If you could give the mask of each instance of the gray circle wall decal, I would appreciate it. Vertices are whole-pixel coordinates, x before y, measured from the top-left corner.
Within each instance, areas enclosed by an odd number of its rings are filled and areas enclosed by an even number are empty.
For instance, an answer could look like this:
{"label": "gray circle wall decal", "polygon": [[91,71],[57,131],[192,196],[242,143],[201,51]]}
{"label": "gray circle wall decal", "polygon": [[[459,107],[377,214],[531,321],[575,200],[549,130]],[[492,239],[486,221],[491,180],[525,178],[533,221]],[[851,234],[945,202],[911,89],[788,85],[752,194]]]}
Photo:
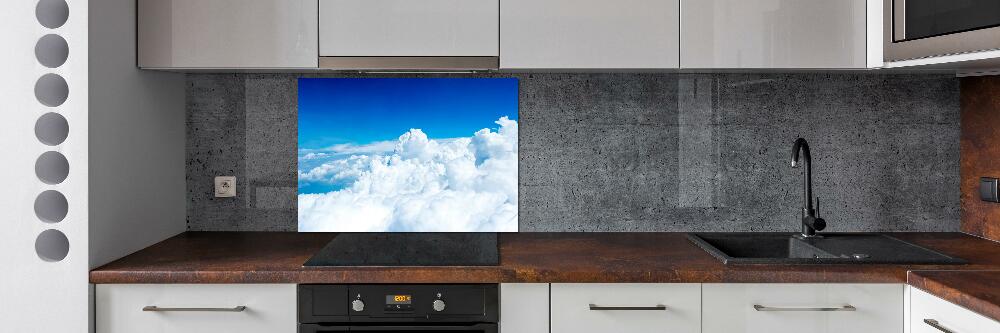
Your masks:
{"label": "gray circle wall decal", "polygon": [[69,167],[68,161],[64,155],[58,152],[53,151],[49,151],[40,155],[36,161],[35,168],[36,176],[45,184],[53,185],[61,183],[68,177]]}
{"label": "gray circle wall decal", "polygon": [[57,262],[62,260],[68,255],[69,249],[69,242],[67,236],[60,231],[53,229],[49,229],[40,233],[36,239],[35,246],[36,253],[42,260],[50,262]]}

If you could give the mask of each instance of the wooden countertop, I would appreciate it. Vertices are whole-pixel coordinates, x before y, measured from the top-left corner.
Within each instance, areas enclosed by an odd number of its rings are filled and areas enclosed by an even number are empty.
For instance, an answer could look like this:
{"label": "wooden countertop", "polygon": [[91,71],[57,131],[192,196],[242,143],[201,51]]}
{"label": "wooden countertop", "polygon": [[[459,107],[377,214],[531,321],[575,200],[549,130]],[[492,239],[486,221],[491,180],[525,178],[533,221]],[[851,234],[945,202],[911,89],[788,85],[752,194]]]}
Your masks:
{"label": "wooden countertop", "polygon": [[990,271],[911,271],[908,275],[908,284],[941,298],[998,321],[1000,321],[1000,285],[1000,269]]}
{"label": "wooden countertop", "polygon": [[968,260],[969,265],[765,265],[727,266],[687,240],[683,233],[517,233],[500,235],[500,265],[495,267],[302,267],[303,263],[336,235],[323,233],[236,232],[186,232],[96,269],[89,274],[91,283],[448,283],[547,282],[686,282],[697,283],[730,282],[794,283],[847,282],[904,283],[910,270],[1000,270],[1000,243],[958,233],[893,233],[895,237]]}
{"label": "wooden countertop", "polygon": [[441,283],[562,282],[737,283],[907,283],[996,320],[1000,320],[1000,270],[1000,243],[960,233],[891,233],[894,237],[968,260],[968,265],[759,265],[727,266],[687,240],[684,233],[521,233],[500,235],[500,266],[491,267],[302,267],[303,263],[337,235],[328,233],[250,232],[186,232],[96,269],[90,273],[90,282],[97,284],[122,283]]}

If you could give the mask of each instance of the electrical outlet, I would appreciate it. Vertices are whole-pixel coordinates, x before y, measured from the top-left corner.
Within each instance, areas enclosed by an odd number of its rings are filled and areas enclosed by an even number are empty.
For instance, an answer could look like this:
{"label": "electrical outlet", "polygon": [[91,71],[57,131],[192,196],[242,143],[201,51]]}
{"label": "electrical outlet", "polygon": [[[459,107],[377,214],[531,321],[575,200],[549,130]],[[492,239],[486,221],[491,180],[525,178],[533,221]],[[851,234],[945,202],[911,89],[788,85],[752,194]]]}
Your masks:
{"label": "electrical outlet", "polygon": [[1000,202],[1000,192],[998,192],[998,183],[1000,183],[997,178],[987,177],[980,177],[980,197],[982,201],[992,202],[996,203]]}
{"label": "electrical outlet", "polygon": [[236,177],[232,176],[220,176],[215,178],[214,185],[215,183],[215,197],[236,197]]}

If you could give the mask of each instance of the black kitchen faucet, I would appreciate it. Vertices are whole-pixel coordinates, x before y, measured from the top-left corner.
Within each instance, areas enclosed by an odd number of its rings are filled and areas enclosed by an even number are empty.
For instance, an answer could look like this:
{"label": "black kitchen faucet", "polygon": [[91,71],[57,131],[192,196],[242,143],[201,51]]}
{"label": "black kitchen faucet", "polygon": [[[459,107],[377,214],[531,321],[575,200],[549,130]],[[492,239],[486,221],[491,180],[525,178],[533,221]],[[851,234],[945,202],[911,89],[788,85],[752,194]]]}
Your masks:
{"label": "black kitchen faucet", "polygon": [[[825,220],[817,216],[817,211],[813,209],[813,204],[811,164],[811,156],[809,147],[807,141],[803,138],[798,138],[793,145],[792,157],[791,164],[793,168],[798,168],[800,164],[804,164],[803,180],[803,196],[802,219],[801,218],[802,228],[801,237],[811,238],[812,237],[820,237],[815,233],[826,228],[826,224]],[[799,163],[800,150],[802,154],[803,163]]]}

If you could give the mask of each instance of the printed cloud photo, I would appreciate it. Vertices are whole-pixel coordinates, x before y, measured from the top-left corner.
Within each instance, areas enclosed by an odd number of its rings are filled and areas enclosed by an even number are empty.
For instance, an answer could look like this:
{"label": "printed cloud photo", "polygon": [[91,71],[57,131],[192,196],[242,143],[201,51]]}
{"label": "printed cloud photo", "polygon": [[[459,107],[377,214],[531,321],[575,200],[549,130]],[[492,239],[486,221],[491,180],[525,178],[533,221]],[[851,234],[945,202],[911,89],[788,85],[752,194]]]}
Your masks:
{"label": "printed cloud photo", "polygon": [[298,143],[298,231],[303,232],[516,232],[518,228],[518,81],[514,78],[303,78],[299,80]]}

